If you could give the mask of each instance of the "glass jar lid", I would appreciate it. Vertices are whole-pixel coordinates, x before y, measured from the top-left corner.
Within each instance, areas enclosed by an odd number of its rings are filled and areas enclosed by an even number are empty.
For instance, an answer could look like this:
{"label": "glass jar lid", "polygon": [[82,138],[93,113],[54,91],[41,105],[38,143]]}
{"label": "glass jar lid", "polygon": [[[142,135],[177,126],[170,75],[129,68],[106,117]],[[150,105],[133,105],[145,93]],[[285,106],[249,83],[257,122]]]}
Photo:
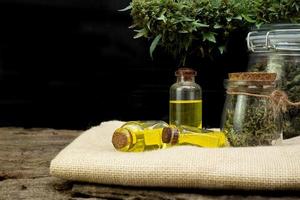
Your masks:
{"label": "glass jar lid", "polygon": [[230,82],[231,81],[275,81],[276,79],[277,74],[276,73],[262,72],[233,72],[235,73],[230,73],[228,74]]}
{"label": "glass jar lid", "polygon": [[270,24],[268,25],[263,25],[259,28],[252,28],[252,31],[249,32],[247,36],[247,42],[248,50],[252,52],[265,52],[288,51],[293,51],[300,52],[300,24]]}

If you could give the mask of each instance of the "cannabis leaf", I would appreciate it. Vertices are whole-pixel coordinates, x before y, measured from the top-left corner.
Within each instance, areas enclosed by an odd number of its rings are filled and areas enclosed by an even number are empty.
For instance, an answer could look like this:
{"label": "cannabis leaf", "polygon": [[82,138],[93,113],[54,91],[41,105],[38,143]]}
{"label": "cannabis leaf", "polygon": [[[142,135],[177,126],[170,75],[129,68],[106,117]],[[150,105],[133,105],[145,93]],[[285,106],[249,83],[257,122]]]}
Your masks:
{"label": "cannabis leaf", "polygon": [[159,46],[163,48],[175,57],[180,59],[182,65],[190,54],[195,54],[210,57],[211,50],[215,49],[222,53],[226,50],[226,43],[232,31],[239,29],[245,30],[252,26],[259,27],[264,24],[269,23],[289,22],[296,23],[300,23],[300,11],[299,13],[300,4],[299,0],[132,0],[129,6],[119,11],[126,11],[130,10],[130,14],[137,33],[133,38],[146,38],[152,40],[150,47],[150,55],[152,58],[154,50]]}

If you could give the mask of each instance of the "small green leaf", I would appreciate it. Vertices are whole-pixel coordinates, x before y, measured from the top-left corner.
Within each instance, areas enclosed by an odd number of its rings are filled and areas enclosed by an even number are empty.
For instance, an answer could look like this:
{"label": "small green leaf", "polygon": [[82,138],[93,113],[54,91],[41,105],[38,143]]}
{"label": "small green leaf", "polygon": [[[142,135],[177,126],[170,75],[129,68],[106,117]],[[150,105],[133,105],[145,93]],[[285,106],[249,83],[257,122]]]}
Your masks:
{"label": "small green leaf", "polygon": [[132,5],[130,3],[130,5],[122,9],[121,9],[117,11],[123,12],[121,11],[126,11],[132,9]]}
{"label": "small green leaf", "polygon": [[156,47],[160,40],[162,35],[160,34],[156,36],[152,42],[150,48],[150,56],[153,60],[153,53]]}
{"label": "small green leaf", "polygon": [[198,27],[205,27],[205,28],[209,27],[209,25],[197,22],[194,22],[195,26]]}
{"label": "small green leaf", "polygon": [[127,28],[131,29],[136,27],[137,25],[138,24],[134,24],[132,25],[131,25]]}
{"label": "small green leaf", "polygon": [[182,34],[187,33],[189,32],[184,30],[182,31],[177,31],[180,33],[184,33]]}
{"label": "small green leaf", "polygon": [[258,29],[260,28],[263,23],[264,22],[259,22],[261,23],[257,23],[256,26]]}
{"label": "small green leaf", "polygon": [[276,12],[275,8],[274,7],[270,7],[269,9],[268,7],[268,11],[275,12]]}
{"label": "small green leaf", "polygon": [[232,18],[232,19],[241,20],[242,20],[242,16],[240,15],[237,16]]}
{"label": "small green leaf", "polygon": [[225,46],[219,46],[218,49],[221,54],[223,54],[225,50]]}
{"label": "small green leaf", "polygon": [[162,14],[161,16],[156,19],[158,20],[162,20],[165,24],[167,20],[165,16]]}
{"label": "small green leaf", "polygon": [[183,16],[182,21],[185,21],[190,22],[195,20],[189,18],[185,16]]}
{"label": "small green leaf", "polygon": [[232,18],[230,17],[226,17],[227,22],[231,22]]}
{"label": "small green leaf", "polygon": [[213,28],[215,29],[219,29],[223,27],[223,26],[219,24],[215,24]]}
{"label": "small green leaf", "polygon": [[240,15],[248,22],[250,23],[254,23],[257,21],[250,18],[250,17],[244,14]]}
{"label": "small green leaf", "polygon": [[155,19],[160,20],[162,20],[165,24],[167,20],[167,19],[164,14],[165,14],[165,11],[163,11],[158,18]]}
{"label": "small green leaf", "polygon": [[206,40],[211,42],[216,43],[216,39],[214,35],[216,34],[212,32],[206,32],[208,33],[204,33],[203,36],[203,41],[207,41]]}
{"label": "small green leaf", "polygon": [[147,30],[143,28],[144,29],[136,30],[134,31],[139,32],[132,38],[136,39],[142,37],[146,37],[147,33]]}
{"label": "small green leaf", "polygon": [[296,11],[299,12],[299,5],[297,4],[295,4]]}
{"label": "small green leaf", "polygon": [[151,21],[148,21],[147,23],[147,27],[149,30],[150,32],[151,30],[151,25],[150,27]]}

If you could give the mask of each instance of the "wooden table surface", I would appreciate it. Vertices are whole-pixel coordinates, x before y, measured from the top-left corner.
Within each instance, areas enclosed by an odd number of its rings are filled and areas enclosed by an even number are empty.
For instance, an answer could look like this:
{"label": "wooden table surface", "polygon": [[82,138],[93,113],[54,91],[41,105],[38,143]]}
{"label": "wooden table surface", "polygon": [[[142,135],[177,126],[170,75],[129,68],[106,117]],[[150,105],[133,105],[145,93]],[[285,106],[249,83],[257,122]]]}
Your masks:
{"label": "wooden table surface", "polygon": [[17,199],[26,199],[30,200],[39,199],[45,200],[70,199],[78,200],[83,199],[89,200],[94,199],[109,199],[116,200],[120,199],[133,200],[143,199],[156,200],[183,200],[190,199],[194,200],[229,199],[300,199],[300,191],[270,191],[266,192],[215,190],[196,190],[161,188],[145,188],[116,186],[82,183],[63,180],[49,175],[49,170],[50,162],[58,152],[75,139],[82,131],[74,130],[35,129],[27,129],[10,127],[8,128],[0,128],[0,200]]}

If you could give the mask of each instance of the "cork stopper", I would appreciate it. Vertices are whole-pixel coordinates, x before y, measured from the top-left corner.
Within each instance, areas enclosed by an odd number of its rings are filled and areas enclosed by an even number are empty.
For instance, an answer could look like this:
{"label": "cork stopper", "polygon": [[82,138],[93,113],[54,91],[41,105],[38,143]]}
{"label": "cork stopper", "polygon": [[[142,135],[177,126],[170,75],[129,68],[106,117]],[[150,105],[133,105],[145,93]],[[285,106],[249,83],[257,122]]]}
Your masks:
{"label": "cork stopper", "polygon": [[179,130],[177,128],[165,127],[164,129],[163,127],[162,135],[162,139],[163,143],[168,143],[173,144],[171,145],[177,144],[179,137]]}
{"label": "cork stopper", "polygon": [[277,73],[259,72],[237,72],[235,73],[230,73],[228,74],[230,82],[231,81],[268,81],[272,82],[276,80]]}
{"label": "cork stopper", "polygon": [[197,70],[196,72],[194,69],[186,67],[182,67],[180,68],[175,72],[175,76],[185,76],[189,77],[198,75],[197,74]]}
{"label": "cork stopper", "polygon": [[118,128],[114,133],[112,139],[112,143],[115,148],[115,149],[119,150],[124,151],[128,150],[132,142],[131,136],[130,132],[126,129],[122,128]]}
{"label": "cork stopper", "polygon": [[170,143],[172,136],[172,132],[171,128],[163,128],[162,133],[162,139],[163,143]]}

